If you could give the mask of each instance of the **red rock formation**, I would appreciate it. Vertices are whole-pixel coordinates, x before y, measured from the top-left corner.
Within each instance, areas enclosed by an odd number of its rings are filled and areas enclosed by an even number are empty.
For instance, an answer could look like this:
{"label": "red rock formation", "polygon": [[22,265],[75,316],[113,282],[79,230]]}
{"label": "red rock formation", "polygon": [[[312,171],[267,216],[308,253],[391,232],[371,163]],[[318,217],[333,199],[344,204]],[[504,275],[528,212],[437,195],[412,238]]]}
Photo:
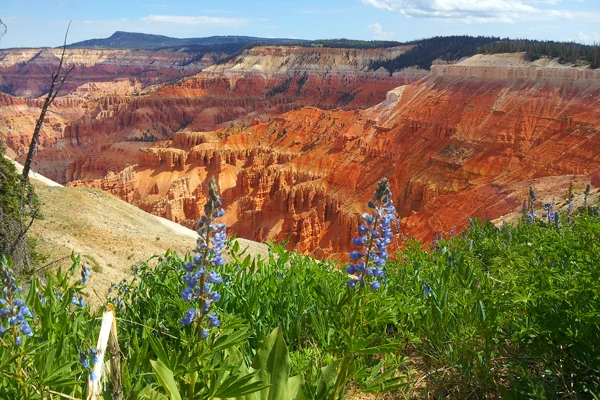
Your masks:
{"label": "red rock formation", "polygon": [[[143,208],[191,226],[199,215],[208,175],[217,175],[228,207],[227,219],[234,233],[255,240],[290,238],[290,246],[302,251],[319,250],[322,255],[346,250],[358,217],[376,182],[385,175],[390,179],[399,209],[404,217],[405,233],[423,239],[430,239],[433,232],[464,227],[468,216],[497,218],[518,207],[526,193],[528,182],[550,176],[597,174],[600,167],[598,124],[600,120],[600,82],[589,82],[480,79],[434,76],[395,92],[398,99],[364,111],[325,111],[314,108],[306,108],[285,114],[269,123],[263,123],[238,132],[222,130],[211,133],[178,134],[176,154],[187,153],[185,164],[157,174],[140,163],[136,168],[138,182],[154,181],[158,184],[139,192]],[[136,160],[144,160],[143,152]]]}
{"label": "red rock formation", "polygon": [[[65,94],[88,82],[103,82],[125,77],[134,77],[146,84],[162,82],[194,74],[212,63],[211,57],[203,57],[200,61],[195,61],[195,53],[159,51],[75,49],[67,49],[65,56],[66,67],[73,68],[63,88]],[[0,74],[2,78],[1,91],[17,96],[26,97],[38,97],[48,91],[50,83],[49,77],[55,72],[60,60],[62,49],[41,48],[43,49],[12,49],[0,50]]]}
{"label": "red rock formation", "polygon": [[[122,79],[118,90],[111,91],[100,83],[88,83],[78,88],[68,97],[86,101],[80,107],[86,110],[63,127],[61,133],[55,135],[53,148],[41,154],[39,172],[63,183],[76,179],[97,177],[128,165],[121,161],[124,143],[144,144],[169,140],[174,142],[166,145],[180,148],[192,144],[180,142],[177,131],[202,131],[225,127],[239,130],[271,119],[285,112],[311,105],[326,109],[341,107],[348,109],[369,107],[385,99],[387,91],[401,84],[412,82],[424,76],[424,71],[412,70],[391,76],[387,73],[367,70],[371,61],[401,54],[407,47],[372,50],[357,50],[310,48],[285,48],[280,51],[272,47],[254,49],[239,57],[243,62],[232,61],[168,86],[142,89],[139,82],[131,81],[128,87]],[[270,73],[258,73],[254,61],[257,57],[274,68]],[[107,164],[98,160],[96,155],[100,151],[103,159],[111,159]],[[143,162],[147,164],[152,156],[148,153]],[[91,175],[84,173],[89,165]]]}
{"label": "red rock formation", "polygon": [[[381,97],[383,103],[364,110],[324,110],[308,106],[251,126],[235,123],[213,131],[168,133],[155,142],[130,141],[133,134],[140,135],[143,124],[172,124],[191,119],[187,129],[195,129],[206,116],[201,109],[235,104],[247,114],[249,106],[275,113],[268,97],[253,103],[268,86],[250,85],[253,74],[241,74],[232,86],[231,78],[208,72],[129,103],[111,118],[85,119],[65,129],[65,142],[58,143],[78,154],[65,176],[75,184],[100,188],[151,212],[192,227],[202,211],[209,176],[217,176],[227,208],[226,219],[233,233],[255,240],[290,238],[289,247],[323,256],[347,251],[354,230],[379,178],[389,178],[397,207],[403,218],[404,234],[430,240],[434,232],[464,227],[467,216],[497,218],[517,208],[525,196],[530,182],[542,185],[558,176],[600,181],[600,80],[588,74],[585,81],[575,80],[568,69],[550,74],[551,79],[507,79],[502,71],[472,64],[468,69],[438,71],[422,80],[404,85]],[[287,93],[292,103],[301,101],[291,95],[292,84],[272,98]],[[180,90],[189,97],[177,97]],[[91,155],[90,149],[103,149]],[[316,101],[308,96],[303,102]]]}

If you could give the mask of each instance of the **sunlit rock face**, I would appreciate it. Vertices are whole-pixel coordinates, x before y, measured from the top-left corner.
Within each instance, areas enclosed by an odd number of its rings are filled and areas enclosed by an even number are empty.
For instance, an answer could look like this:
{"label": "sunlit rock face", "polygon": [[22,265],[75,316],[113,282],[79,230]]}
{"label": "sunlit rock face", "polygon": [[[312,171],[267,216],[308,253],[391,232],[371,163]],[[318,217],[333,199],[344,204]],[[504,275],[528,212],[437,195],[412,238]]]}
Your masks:
{"label": "sunlit rock face", "polygon": [[[247,60],[242,72],[233,70],[235,63],[210,67],[208,71],[142,96],[123,96],[128,101],[103,103],[95,109],[107,115],[84,113],[83,117],[66,125],[61,136],[39,154],[40,169],[53,178],[72,185],[96,187],[132,203],[145,210],[191,227],[202,212],[209,176],[216,176],[222,191],[227,223],[238,236],[254,240],[289,239],[288,247],[325,257],[349,250],[352,234],[379,178],[389,178],[397,207],[403,218],[402,229],[405,235],[430,240],[434,232],[460,231],[467,223],[467,217],[498,218],[518,208],[532,183],[541,188],[556,188],[556,199],[561,198],[572,179],[600,181],[600,79],[592,73],[548,66],[532,66],[542,72],[528,72],[514,69],[530,67],[491,60],[467,60],[455,66],[441,66],[422,79],[393,76],[370,77],[364,71],[364,88],[378,88],[377,104],[362,100],[353,105],[317,95],[322,88],[348,87],[311,72],[297,95],[299,75],[294,75],[288,86],[270,97],[264,94],[275,88],[264,83],[274,79],[287,80],[279,72],[265,73],[265,63],[256,55],[256,63]],[[386,79],[404,79],[396,88],[384,91]],[[281,104],[294,104],[293,110],[282,113]]]}

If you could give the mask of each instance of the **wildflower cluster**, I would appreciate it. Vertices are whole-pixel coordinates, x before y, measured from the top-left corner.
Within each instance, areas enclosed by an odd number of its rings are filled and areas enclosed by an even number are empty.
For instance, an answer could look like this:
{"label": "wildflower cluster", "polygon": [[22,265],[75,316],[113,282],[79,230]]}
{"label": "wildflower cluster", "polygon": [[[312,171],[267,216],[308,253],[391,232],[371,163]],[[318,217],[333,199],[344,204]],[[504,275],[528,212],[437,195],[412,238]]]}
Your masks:
{"label": "wildflower cluster", "polygon": [[0,335],[4,335],[9,329],[14,334],[16,345],[21,345],[22,341],[21,335],[33,336],[33,332],[26,318],[33,318],[33,315],[23,300],[17,298],[22,291],[21,287],[17,285],[16,281],[9,267],[5,262],[0,262],[0,280],[2,283],[2,293],[0,299]]}
{"label": "wildflower cluster", "polygon": [[395,219],[395,212],[388,180],[384,178],[379,182],[374,195],[375,201],[369,201],[368,206],[373,210],[373,214],[365,213],[361,216],[362,222],[358,228],[359,235],[351,242],[360,249],[351,251],[349,255],[352,261],[345,271],[349,274],[348,287],[354,287],[358,284],[363,285],[367,284],[374,290],[380,289],[380,280],[384,275],[383,267],[388,257],[387,249],[393,235],[391,224]]}
{"label": "wildflower cluster", "polygon": [[[90,379],[93,381],[97,380],[97,376],[95,374],[93,367],[98,363],[99,359],[97,353],[97,348],[92,348],[85,352],[79,352],[79,360],[83,367],[89,370],[90,375]],[[91,364],[90,362],[91,359]]]}
{"label": "wildflower cluster", "polygon": [[537,197],[533,186],[530,186],[529,191],[529,200],[523,202],[522,211],[523,217],[527,222],[529,224],[533,224],[536,218],[535,202],[537,201]]}
{"label": "wildflower cluster", "polygon": [[192,261],[182,265],[186,272],[183,279],[186,285],[180,294],[182,299],[189,302],[194,300],[197,305],[188,309],[180,322],[182,326],[187,326],[196,321],[200,333],[200,337],[204,339],[210,334],[206,326],[215,327],[220,325],[220,319],[210,311],[212,304],[220,299],[221,295],[212,289],[212,285],[223,283],[222,276],[210,269],[226,264],[222,253],[225,245],[226,233],[226,225],[222,223],[216,223],[217,219],[223,216],[224,212],[216,182],[212,179],[209,185],[208,200],[204,208],[205,214],[198,222],[198,245]]}
{"label": "wildflower cluster", "polygon": [[549,224],[550,223],[555,223],[557,218],[557,213],[555,209],[555,204],[551,203],[545,203],[544,206],[544,211],[546,211],[542,214],[542,218],[547,218]]}
{"label": "wildflower cluster", "polygon": [[72,295],[71,303],[75,305],[80,307],[84,307],[85,305],[85,303],[82,296],[78,296],[74,295],[73,297]]}
{"label": "wildflower cluster", "polygon": [[86,284],[88,279],[91,275],[91,272],[88,267],[84,264],[83,266],[82,264],[81,279],[82,284]]}

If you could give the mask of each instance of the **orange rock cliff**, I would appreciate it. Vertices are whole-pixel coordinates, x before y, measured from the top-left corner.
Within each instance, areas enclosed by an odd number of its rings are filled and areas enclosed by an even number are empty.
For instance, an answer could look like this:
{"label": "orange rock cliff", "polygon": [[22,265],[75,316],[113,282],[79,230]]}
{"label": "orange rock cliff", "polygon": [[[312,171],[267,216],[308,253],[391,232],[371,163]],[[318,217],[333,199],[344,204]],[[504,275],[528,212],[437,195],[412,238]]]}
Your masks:
{"label": "orange rock cliff", "polygon": [[[193,228],[202,211],[209,176],[217,176],[227,210],[226,221],[236,235],[254,240],[289,239],[289,247],[323,256],[346,251],[364,207],[379,179],[389,177],[405,235],[430,240],[434,232],[464,228],[467,216],[497,218],[516,209],[525,197],[529,184],[561,187],[574,179],[600,181],[600,78],[595,72],[517,62],[509,63],[500,56],[477,56],[452,66],[433,66],[431,74],[411,70],[391,75],[364,67],[377,53],[305,49],[306,54],[286,48],[269,47],[251,50],[226,64],[212,66],[188,79],[134,95],[135,82],[122,83],[122,88],[99,98],[76,91],[62,99],[73,118],[50,122],[59,127],[47,139],[37,158],[40,172],[69,185],[97,187],[148,211]],[[23,107],[35,107],[25,100],[6,96],[0,100],[15,110],[0,123],[27,124]],[[13,151],[20,145],[13,138]]]}

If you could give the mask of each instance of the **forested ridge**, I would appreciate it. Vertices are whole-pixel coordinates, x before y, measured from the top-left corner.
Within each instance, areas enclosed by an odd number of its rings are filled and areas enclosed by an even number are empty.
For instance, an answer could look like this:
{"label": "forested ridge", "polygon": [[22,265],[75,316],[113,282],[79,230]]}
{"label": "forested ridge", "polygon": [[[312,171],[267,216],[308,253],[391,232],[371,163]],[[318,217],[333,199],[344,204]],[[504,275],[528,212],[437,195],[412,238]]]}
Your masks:
{"label": "forested ridge", "polygon": [[582,64],[589,64],[591,69],[600,68],[600,46],[596,44],[592,45],[586,45],[573,42],[566,42],[544,41],[517,39],[503,39],[496,37],[449,36],[451,37],[436,37],[404,43],[406,45],[415,44],[414,48],[391,60],[374,61],[370,67],[375,70],[383,67],[391,73],[410,67],[416,67],[429,70],[434,60],[455,61],[478,54],[492,54],[525,52],[527,61],[534,61],[543,57],[556,58],[560,63],[581,65]]}
{"label": "forested ridge", "polygon": [[569,64],[574,64],[589,63],[592,69],[600,68],[600,45],[596,44],[592,45],[585,45],[573,42],[538,41],[534,40],[504,40],[480,46],[479,53],[491,54],[525,52],[527,60],[532,61],[545,57],[556,58],[560,63]]}

